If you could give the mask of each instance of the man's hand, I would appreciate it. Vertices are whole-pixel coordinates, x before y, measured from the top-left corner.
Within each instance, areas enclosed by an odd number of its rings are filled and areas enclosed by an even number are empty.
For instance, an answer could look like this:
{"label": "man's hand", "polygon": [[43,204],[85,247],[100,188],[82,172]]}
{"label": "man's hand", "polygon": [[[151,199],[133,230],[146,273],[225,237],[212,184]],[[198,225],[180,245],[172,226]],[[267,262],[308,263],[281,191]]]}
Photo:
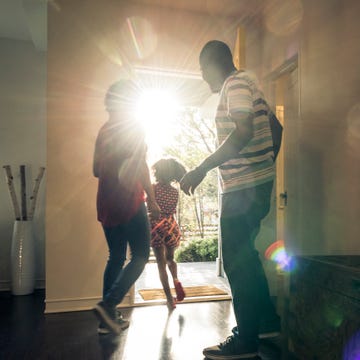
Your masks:
{"label": "man's hand", "polygon": [[160,216],[161,209],[160,208],[156,201],[150,201],[148,198],[147,203],[147,205],[150,219],[153,220],[157,220]]}
{"label": "man's hand", "polygon": [[184,176],[181,180],[180,183],[180,187],[183,192],[188,195],[193,194],[196,188],[202,181],[205,177],[206,176],[206,172],[200,168],[198,167],[185,174]]}

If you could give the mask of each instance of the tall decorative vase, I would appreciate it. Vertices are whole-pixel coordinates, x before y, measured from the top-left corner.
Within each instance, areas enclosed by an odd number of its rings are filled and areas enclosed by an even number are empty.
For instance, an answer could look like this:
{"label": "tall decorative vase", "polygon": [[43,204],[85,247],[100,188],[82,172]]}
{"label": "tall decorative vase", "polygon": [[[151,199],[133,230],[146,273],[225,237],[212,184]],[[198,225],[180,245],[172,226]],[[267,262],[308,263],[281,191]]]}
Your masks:
{"label": "tall decorative vase", "polygon": [[35,243],[33,233],[33,221],[15,221],[14,225],[11,248],[11,283],[12,293],[15,295],[25,295],[30,294],[34,291],[35,283]]}

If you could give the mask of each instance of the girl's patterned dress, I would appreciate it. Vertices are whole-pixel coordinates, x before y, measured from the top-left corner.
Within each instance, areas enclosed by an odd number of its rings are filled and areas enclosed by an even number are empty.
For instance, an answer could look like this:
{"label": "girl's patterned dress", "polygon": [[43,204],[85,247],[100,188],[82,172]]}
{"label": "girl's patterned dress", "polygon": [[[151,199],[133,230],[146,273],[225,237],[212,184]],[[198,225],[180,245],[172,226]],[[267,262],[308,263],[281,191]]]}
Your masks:
{"label": "girl's patterned dress", "polygon": [[153,185],[155,194],[155,198],[161,210],[160,217],[156,220],[151,222],[151,246],[154,248],[158,248],[164,245],[171,248],[175,248],[179,246],[181,234],[179,227],[174,217],[179,196],[178,190],[169,184],[163,184],[157,183]]}

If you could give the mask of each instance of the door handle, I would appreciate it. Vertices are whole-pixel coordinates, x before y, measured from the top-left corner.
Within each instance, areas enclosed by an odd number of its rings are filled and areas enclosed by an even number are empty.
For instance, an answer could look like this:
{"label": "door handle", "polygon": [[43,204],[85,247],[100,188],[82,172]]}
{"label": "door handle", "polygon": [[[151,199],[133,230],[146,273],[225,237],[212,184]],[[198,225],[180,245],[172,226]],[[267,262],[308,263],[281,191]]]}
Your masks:
{"label": "door handle", "polygon": [[279,196],[279,208],[282,209],[286,206],[287,206],[287,200],[288,198],[287,191],[280,193]]}

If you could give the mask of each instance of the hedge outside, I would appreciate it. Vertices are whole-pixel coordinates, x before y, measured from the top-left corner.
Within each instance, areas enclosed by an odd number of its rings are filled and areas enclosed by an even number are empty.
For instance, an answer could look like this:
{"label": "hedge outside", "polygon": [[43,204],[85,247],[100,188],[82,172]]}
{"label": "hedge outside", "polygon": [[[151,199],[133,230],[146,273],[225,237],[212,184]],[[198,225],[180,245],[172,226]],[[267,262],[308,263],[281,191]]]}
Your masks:
{"label": "hedge outside", "polygon": [[209,237],[207,238],[196,238],[183,243],[180,246],[177,250],[175,254],[175,258],[176,262],[197,262],[216,261],[218,254],[218,241],[217,237]]}

